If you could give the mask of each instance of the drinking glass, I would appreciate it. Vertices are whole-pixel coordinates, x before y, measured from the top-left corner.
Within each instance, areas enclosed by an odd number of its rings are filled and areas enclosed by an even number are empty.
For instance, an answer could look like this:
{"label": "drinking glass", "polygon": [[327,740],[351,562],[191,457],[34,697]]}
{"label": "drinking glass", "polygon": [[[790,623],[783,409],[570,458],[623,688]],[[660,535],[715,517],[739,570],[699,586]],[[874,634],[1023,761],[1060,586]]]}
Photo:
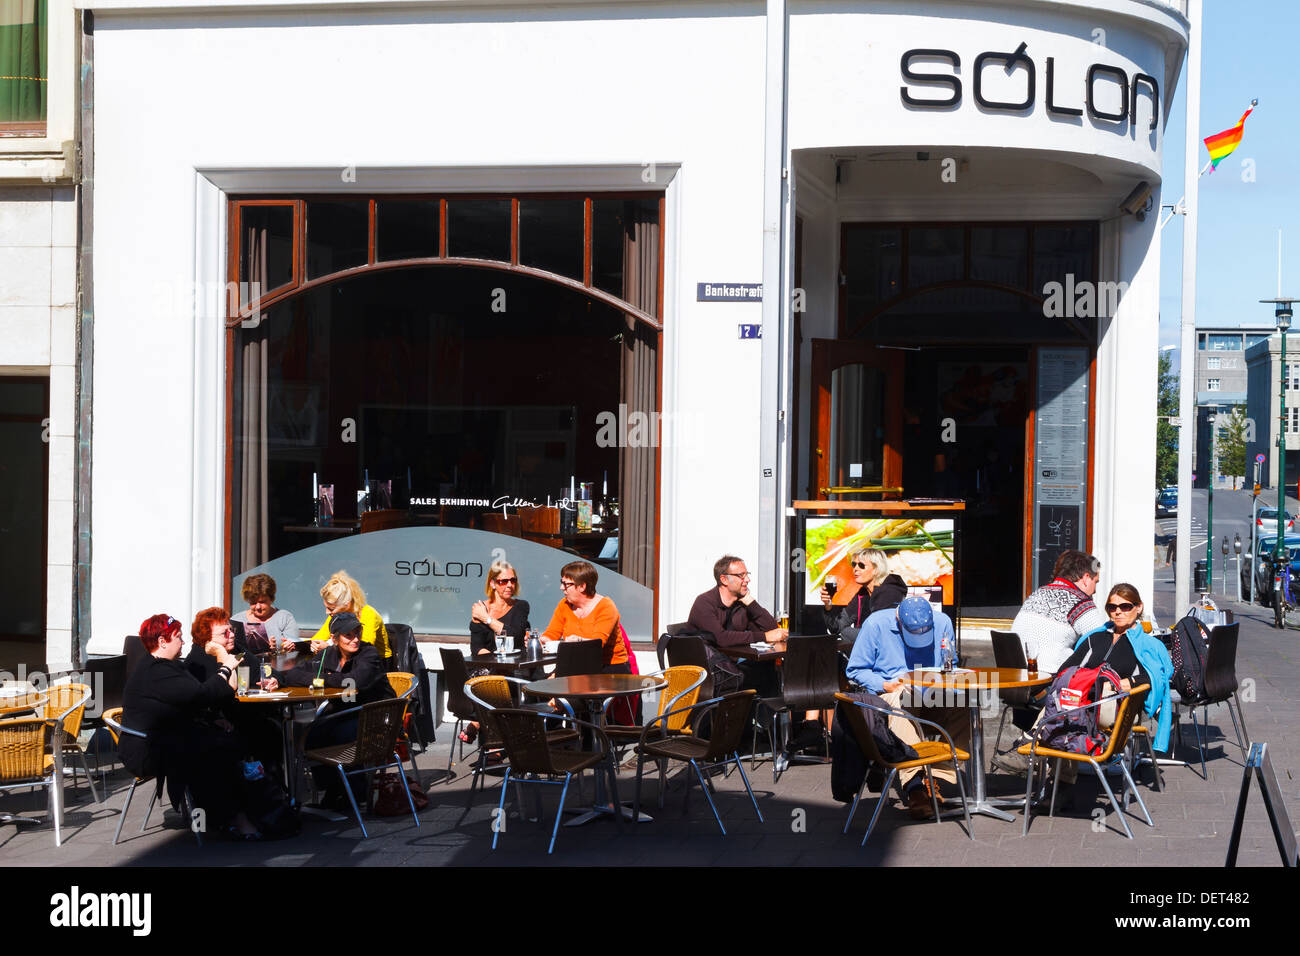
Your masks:
{"label": "drinking glass", "polygon": [[249,674],[250,670],[248,666],[240,665],[237,669],[237,693],[242,696],[247,694],[249,686]]}
{"label": "drinking glass", "polygon": [[504,633],[495,635],[496,653],[498,657],[505,657],[506,639],[506,635]]}
{"label": "drinking glass", "polygon": [[1027,670],[1030,675],[1036,674],[1038,669],[1037,652],[1037,645],[1027,643],[1026,648]]}

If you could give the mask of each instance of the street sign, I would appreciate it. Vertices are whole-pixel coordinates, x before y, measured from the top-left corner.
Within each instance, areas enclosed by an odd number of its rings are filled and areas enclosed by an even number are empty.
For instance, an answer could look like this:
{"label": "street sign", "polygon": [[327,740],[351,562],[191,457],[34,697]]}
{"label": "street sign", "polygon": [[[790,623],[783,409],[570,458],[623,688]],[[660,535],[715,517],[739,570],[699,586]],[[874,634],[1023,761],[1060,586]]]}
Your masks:
{"label": "street sign", "polygon": [[1262,453],[1258,453],[1255,460],[1257,464],[1263,464],[1265,460],[1265,455]]}

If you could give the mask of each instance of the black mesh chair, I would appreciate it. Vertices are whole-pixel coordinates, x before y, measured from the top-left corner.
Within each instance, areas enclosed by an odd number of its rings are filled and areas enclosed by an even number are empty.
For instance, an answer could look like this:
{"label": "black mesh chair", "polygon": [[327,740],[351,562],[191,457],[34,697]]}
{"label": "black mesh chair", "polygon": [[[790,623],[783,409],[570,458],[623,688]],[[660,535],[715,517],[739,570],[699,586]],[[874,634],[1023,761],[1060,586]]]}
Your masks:
{"label": "black mesh chair", "polygon": [[553,676],[558,678],[602,673],[604,664],[604,648],[602,642],[595,640],[559,642],[557,652],[557,660]]}
{"label": "black mesh chair", "polygon": [[702,666],[709,675],[700,689],[700,698],[711,698],[713,693],[713,683],[704,639],[698,635],[684,634],[673,636],[666,649],[667,658],[669,666]]}
{"label": "black mesh chair", "polygon": [[[789,725],[789,715],[794,712],[834,710],[835,695],[841,691],[838,652],[838,636],[834,635],[788,637],[782,665],[782,696],[774,698],[763,698],[760,702],[770,715],[769,730],[775,753],[784,753],[788,741],[782,740],[780,746],[776,746],[778,722],[784,727]],[[823,719],[821,728],[826,754],[830,754],[830,734]],[[782,761],[773,758],[773,777],[775,783],[784,769]],[[793,759],[812,759],[818,762],[828,762],[830,758],[813,758],[799,757]],[[751,746],[757,750],[757,724]]]}
{"label": "black mesh chair", "polygon": [[127,680],[140,661],[149,655],[139,635],[128,635],[124,638],[123,653],[126,658],[126,674]]}
{"label": "black mesh chair", "polygon": [[[1248,738],[1238,692],[1238,681],[1235,672],[1239,624],[1215,626],[1210,633],[1205,663],[1204,696],[1194,700],[1180,700],[1181,704],[1188,706],[1196,737],[1202,769],[1202,778],[1206,775],[1206,745],[1208,741],[1208,711],[1205,717],[1206,727],[1204,740],[1195,715],[1196,708],[1208,708],[1211,704],[1225,703],[1233,722],[1238,742],[1245,756]],[[1175,711],[1175,721],[1181,740],[1181,728]]]}
{"label": "black mesh chair", "polygon": [[689,630],[689,623],[683,622],[668,625],[656,642],[656,655],[659,667],[661,671],[670,666],[667,662],[667,651],[669,643],[679,635]]}
{"label": "black mesh chair", "polygon": [[[448,695],[447,709],[456,720],[453,730],[453,737],[450,745],[446,779],[450,781],[452,777],[451,769],[453,765],[459,734],[465,724],[477,719],[475,704],[465,693],[464,687],[469,678],[465,658],[458,648],[439,648],[442,667],[442,676]],[[464,742],[460,740],[460,759],[464,761]]]}
{"label": "black mesh chair", "polygon": [[[1002,707],[993,754],[994,758],[1003,751],[999,748],[1007,715],[1011,715],[1013,725],[1026,732],[1032,727],[1036,714],[1031,708],[1033,700],[1033,689],[1027,688],[1007,688],[999,691]],[[995,667],[1024,669],[1028,666],[1021,638],[1015,632],[990,630]]]}
{"label": "black mesh chair", "polygon": [[83,726],[93,731],[86,750],[94,754],[96,762],[96,772],[100,774],[102,786],[105,779],[101,763],[101,755],[107,751],[115,760],[116,744],[103,721],[103,715],[113,709],[121,709],[127,673],[127,656],[123,654],[87,659],[82,672],[94,694],[84,716]]}

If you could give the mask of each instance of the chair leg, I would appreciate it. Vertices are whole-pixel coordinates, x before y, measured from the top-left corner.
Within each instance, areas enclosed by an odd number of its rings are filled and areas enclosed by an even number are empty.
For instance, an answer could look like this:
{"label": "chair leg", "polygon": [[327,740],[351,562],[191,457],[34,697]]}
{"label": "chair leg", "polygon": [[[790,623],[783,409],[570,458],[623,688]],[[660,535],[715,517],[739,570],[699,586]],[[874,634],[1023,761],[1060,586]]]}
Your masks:
{"label": "chair leg", "polygon": [[932,799],[932,807],[936,824],[942,823],[937,796],[938,788],[934,782],[930,766],[926,765],[924,768],[929,791]]}
{"label": "chair leg", "polygon": [[1244,718],[1244,713],[1238,691],[1234,691],[1233,695],[1236,705],[1237,713],[1241,723],[1241,734],[1243,739],[1249,744],[1250,738]]}
{"label": "chair leg", "polygon": [[148,806],[145,817],[141,824],[139,832],[143,833],[147,827],[150,816],[154,805],[160,801],[163,787],[163,778],[158,778],[157,786]]}
{"label": "chair leg", "polygon": [[1049,818],[1053,817],[1057,796],[1060,778],[1061,758],[1058,757],[1054,760],[1052,772],[1053,776],[1051,799],[1049,805]]}
{"label": "chair leg", "polygon": [[1035,756],[1030,755],[1024,806],[1024,819],[1022,831],[1022,837],[1027,836],[1032,814],[1032,799],[1034,784],[1037,773],[1037,768],[1039,761]]}
{"label": "chair leg", "polygon": [[1244,757],[1248,751],[1238,722],[1236,713],[1234,712],[1233,701],[1230,699],[1224,702],[1232,719],[1239,746]]}
{"label": "chair leg", "polygon": [[121,812],[113,841],[113,845],[117,845],[119,841],[122,828],[139,779],[133,779],[125,802]]}
{"label": "chair leg", "polygon": [[612,752],[609,758],[607,771],[609,776],[610,794],[617,829],[621,831],[623,825],[622,812],[623,808],[618,796],[616,766]]}
{"label": "chair leg", "polygon": [[760,823],[765,821],[759,808],[749,782],[745,773],[738,753],[733,752],[733,756],[741,777],[755,810]]}
{"label": "chair leg", "polygon": [[657,761],[659,777],[659,782],[657,808],[662,810],[664,807],[664,800],[667,783],[667,779],[666,772],[667,762],[666,758],[662,758]]}
{"label": "chair leg", "polygon": [[362,832],[364,838],[368,838],[368,834],[363,821],[346,773],[341,764],[336,764],[339,773],[346,793]]}
{"label": "chair leg", "polygon": [[1008,706],[1004,705],[1000,716],[997,734],[995,738],[995,743],[992,756],[996,756],[1001,753],[1000,746],[1004,725],[1009,708]]}
{"label": "chair leg", "polygon": [[692,759],[689,764],[694,768],[702,789],[723,835],[726,835],[725,827],[722,822],[714,801],[702,771],[696,760]]}
{"label": "chair leg", "polygon": [[97,804],[102,802],[99,797],[94,785],[93,778],[89,770],[85,752],[78,750],[84,772],[85,772],[91,792],[93,801]]}
{"label": "chair leg", "polygon": [[57,798],[55,787],[62,786],[62,781],[50,777],[46,786],[47,796],[47,816],[52,820],[55,837],[56,848],[61,846],[61,828],[60,815],[58,811]]}
{"label": "chair leg", "polygon": [[394,753],[395,765],[398,775],[398,779],[408,800],[408,804],[410,808],[417,827],[421,824],[410,793],[409,788],[406,783],[400,759],[397,753]]}
{"label": "chair leg", "polygon": [[203,843],[202,833],[200,829],[195,829],[193,825],[195,818],[195,807],[192,794],[188,786],[184,789],[183,800],[183,805],[185,809],[187,818],[187,825],[194,834],[198,846],[202,849]]}
{"label": "chair leg", "polygon": [[967,804],[965,780],[966,774],[959,762],[954,760],[954,767],[956,772],[964,817],[969,838],[973,841],[973,826],[969,811]]}
{"label": "chair leg", "polygon": [[1134,839],[1119,803],[1116,799],[1101,767],[1094,761],[1089,761],[1097,775],[1112,806],[1123,828],[1126,835],[1129,839]]}
{"label": "chair leg", "polygon": [[1202,779],[1208,779],[1206,767],[1206,742],[1208,742],[1208,722],[1207,720],[1206,735],[1207,740],[1203,742],[1200,728],[1195,716],[1195,707],[1189,708],[1191,718],[1196,736],[1202,770]]}
{"label": "chair leg", "polygon": [[548,849],[548,855],[553,853],[554,846],[564,811],[570,781],[572,777],[572,773],[566,773],[552,834],[551,840]]}
{"label": "chair leg", "polygon": [[1121,767],[1126,780],[1126,784],[1131,790],[1133,795],[1144,814],[1146,821],[1149,826],[1154,827],[1154,824],[1147,808],[1134,782],[1128,767],[1121,762]]}
{"label": "chair leg", "polygon": [[864,775],[863,781],[854,797],[847,819],[842,830],[842,834],[847,833],[848,831],[866,785],[866,776]]}
{"label": "chair leg", "polygon": [[635,787],[634,804],[634,820],[639,821],[640,813],[644,763],[645,758],[643,753],[638,753]]}
{"label": "chair leg", "polygon": [[890,786],[897,775],[897,769],[891,768],[888,776],[883,786],[870,822],[862,840],[860,846],[865,846],[873,830],[883,806],[888,799]]}
{"label": "chair leg", "polygon": [[[510,780],[510,771],[508,766],[502,783],[497,815],[493,823],[493,836],[491,849],[495,850],[501,830],[504,829],[505,813],[505,800]],[[523,813],[522,796],[520,796],[520,817]]]}

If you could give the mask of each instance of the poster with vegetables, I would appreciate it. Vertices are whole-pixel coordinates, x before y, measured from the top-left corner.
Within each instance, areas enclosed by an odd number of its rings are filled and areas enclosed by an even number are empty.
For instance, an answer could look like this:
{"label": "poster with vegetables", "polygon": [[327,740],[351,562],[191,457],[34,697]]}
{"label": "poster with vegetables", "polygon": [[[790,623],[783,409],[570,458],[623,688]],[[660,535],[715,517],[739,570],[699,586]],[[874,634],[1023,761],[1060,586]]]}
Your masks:
{"label": "poster with vegetables", "polygon": [[875,548],[884,551],[890,572],[898,574],[910,588],[937,586],[942,588],[943,604],[953,605],[953,575],[954,523],[951,519],[837,518],[808,518],[805,530],[806,572],[805,604],[820,604],[819,591],[828,580],[835,580],[839,587],[833,603],[844,604],[854,584],[849,555],[864,548]]}

